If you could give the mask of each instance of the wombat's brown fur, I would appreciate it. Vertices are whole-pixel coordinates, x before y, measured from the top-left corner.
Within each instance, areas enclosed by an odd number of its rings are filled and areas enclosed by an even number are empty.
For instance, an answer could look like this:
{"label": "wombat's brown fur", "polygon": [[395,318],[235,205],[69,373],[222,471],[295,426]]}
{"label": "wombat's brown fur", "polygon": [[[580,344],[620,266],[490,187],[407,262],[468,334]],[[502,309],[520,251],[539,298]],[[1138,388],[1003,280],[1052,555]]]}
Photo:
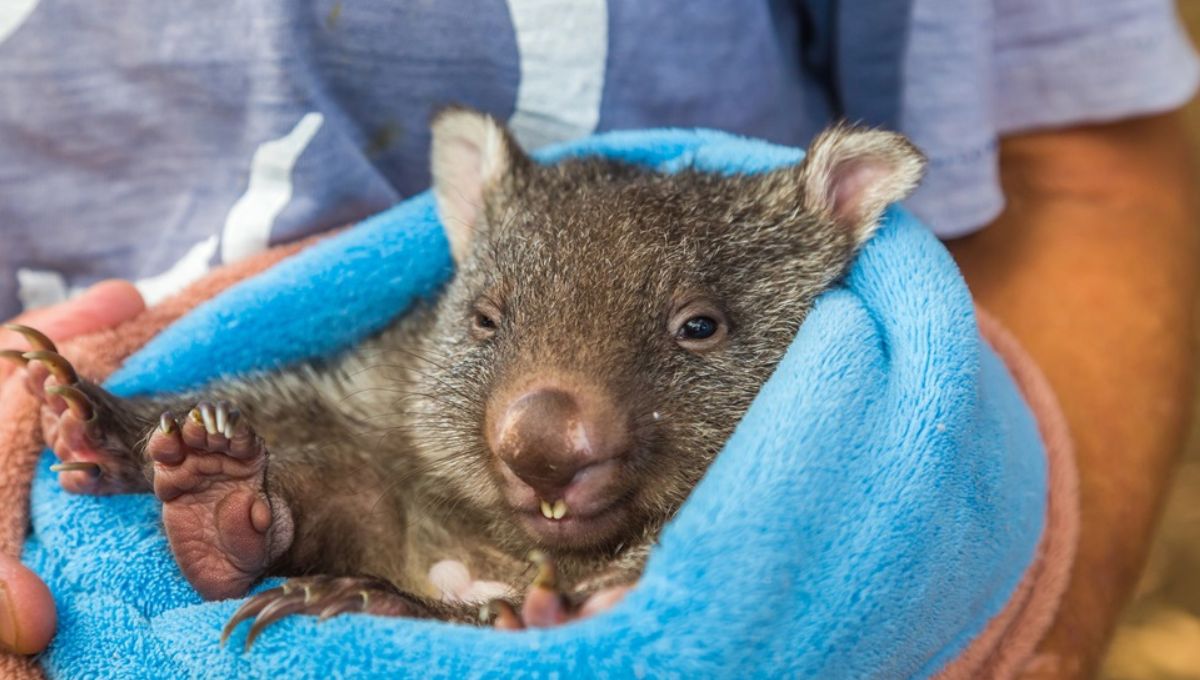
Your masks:
{"label": "wombat's brown fur", "polygon": [[839,127],[820,135],[802,164],[758,175],[723,175],[687,170],[670,175],[603,158],[579,158],[544,166],[525,157],[509,134],[488,116],[452,108],[435,118],[433,132],[435,192],[459,271],[438,300],[337,359],[244,381],[221,382],[184,398],[121,401],[52,368],[30,372],[36,389],[50,388],[46,407],[68,434],[86,420],[82,447],[60,432],[46,433],[66,465],[62,481],[78,491],[103,493],[154,488],[164,502],[164,525],[187,578],[207,597],[238,596],[262,574],[380,577],[408,595],[396,606],[370,605],[360,579],[301,581],[326,594],[319,607],[298,600],[287,612],[335,613],[352,608],[468,620],[478,609],[461,602],[501,593],[495,588],[448,598],[429,571],[439,560],[459,560],[476,580],[500,582],[516,598],[531,576],[527,556],[537,548],[555,559],[561,588],[577,593],[635,580],[657,532],[684,501],[790,343],[815,298],[841,276],[888,204],[905,196],[917,182],[924,161],[904,139],[892,133]]}

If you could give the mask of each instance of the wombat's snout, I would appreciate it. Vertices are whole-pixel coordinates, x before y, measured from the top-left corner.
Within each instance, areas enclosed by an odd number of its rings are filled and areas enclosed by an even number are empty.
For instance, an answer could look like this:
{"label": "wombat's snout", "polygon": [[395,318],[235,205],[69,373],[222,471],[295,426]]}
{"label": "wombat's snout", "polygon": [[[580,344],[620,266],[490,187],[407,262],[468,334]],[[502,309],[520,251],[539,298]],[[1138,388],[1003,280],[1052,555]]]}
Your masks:
{"label": "wombat's snout", "polygon": [[515,507],[539,522],[548,522],[559,525],[559,530],[584,523],[590,518],[603,513],[614,500],[620,476],[620,459],[629,444],[628,426],[611,400],[598,390],[554,384],[533,387],[497,404],[492,426],[488,428],[489,445],[499,461],[500,473],[507,483],[506,496]]}
{"label": "wombat's snout", "polygon": [[562,489],[569,484],[580,468],[592,459],[598,433],[594,424],[585,423],[578,403],[570,393],[557,389],[540,389],[521,396],[508,407],[498,433],[496,452],[503,462],[522,480],[539,492],[543,498],[557,499]]}

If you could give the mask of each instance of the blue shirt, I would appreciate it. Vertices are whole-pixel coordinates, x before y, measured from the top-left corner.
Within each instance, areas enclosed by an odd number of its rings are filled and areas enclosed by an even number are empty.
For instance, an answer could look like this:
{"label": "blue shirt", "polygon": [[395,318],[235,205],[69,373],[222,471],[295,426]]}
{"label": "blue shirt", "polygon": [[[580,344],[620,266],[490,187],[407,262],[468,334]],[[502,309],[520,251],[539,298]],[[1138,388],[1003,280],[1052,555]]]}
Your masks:
{"label": "blue shirt", "polygon": [[428,116],[438,104],[467,103],[506,119],[524,145],[535,147],[601,130],[670,125],[713,127],[801,146],[820,128],[839,117],[903,130],[931,157],[930,175],[910,206],[944,236],[964,233],[989,221],[1003,204],[996,176],[996,138],[1004,132],[1121,117],[1178,106],[1197,84],[1197,62],[1167,0],[926,0],[723,2],[708,0],[405,0],[245,0],[238,2],[124,0],[120,3],[83,3],[66,0],[5,0],[0,6],[0,318],[63,299],[94,281],[115,276],[134,280],[151,303],[179,289],[218,264],[365,217],[427,187]]}

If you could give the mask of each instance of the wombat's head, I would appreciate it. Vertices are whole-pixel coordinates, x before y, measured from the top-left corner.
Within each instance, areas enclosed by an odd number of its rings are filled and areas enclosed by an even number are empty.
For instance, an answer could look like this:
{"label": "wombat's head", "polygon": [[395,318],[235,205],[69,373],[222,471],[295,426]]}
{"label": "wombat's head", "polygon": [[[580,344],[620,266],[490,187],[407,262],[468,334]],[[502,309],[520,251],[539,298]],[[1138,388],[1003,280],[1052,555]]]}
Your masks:
{"label": "wombat's head", "polygon": [[816,297],[844,273],[857,248],[872,234],[885,206],[906,196],[918,181],[924,161],[918,152],[897,133],[839,127],[818,136],[802,163],[763,174],[726,176],[689,170],[668,174],[602,158],[579,158],[548,165],[531,161],[502,126],[484,114],[458,108],[444,111],[433,120],[433,192],[459,270],[439,304],[432,343],[436,356],[424,370],[429,424],[438,434],[422,449],[432,468],[441,475],[447,495],[501,518],[496,528],[520,545],[579,552],[609,549],[658,526],[673,514],[693,488],[783,354]]}

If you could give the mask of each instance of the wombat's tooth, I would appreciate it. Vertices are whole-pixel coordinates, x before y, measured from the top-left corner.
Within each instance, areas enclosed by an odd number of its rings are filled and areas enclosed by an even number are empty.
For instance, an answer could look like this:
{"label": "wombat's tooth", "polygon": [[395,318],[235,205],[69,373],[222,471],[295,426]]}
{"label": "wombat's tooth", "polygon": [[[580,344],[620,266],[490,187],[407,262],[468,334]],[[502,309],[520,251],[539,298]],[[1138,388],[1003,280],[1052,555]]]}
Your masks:
{"label": "wombat's tooth", "polygon": [[55,385],[47,388],[46,392],[62,398],[67,404],[71,412],[82,421],[91,421],[95,413],[89,400],[83,392],[76,388],[68,385]]}
{"label": "wombat's tooth", "polygon": [[56,377],[61,384],[74,384],[78,379],[73,367],[65,358],[53,351],[40,350],[24,353],[24,358],[30,361],[40,361],[45,363],[50,372]]}
{"label": "wombat's tooth", "polygon": [[17,350],[0,350],[0,359],[4,359],[12,361],[25,366],[29,361],[24,357],[25,352]]}
{"label": "wombat's tooth", "polygon": [[544,500],[540,500],[540,506],[541,512],[545,518],[550,519],[554,519],[553,510],[551,504]]}
{"label": "wombat's tooth", "polygon": [[166,411],[160,416],[159,429],[160,432],[167,435],[172,434],[175,430],[177,426],[174,416],[170,411]]}
{"label": "wombat's tooth", "polygon": [[554,504],[552,511],[553,515],[553,519],[558,520],[563,518],[566,514],[568,509],[564,499],[559,499]]}
{"label": "wombat's tooth", "polygon": [[65,462],[63,463],[57,463],[50,466],[50,470],[57,473],[63,472],[80,471],[88,472],[92,477],[99,477],[102,470],[99,464],[90,462]]}
{"label": "wombat's tooth", "polygon": [[227,429],[228,424],[227,409],[220,406],[218,406],[215,411],[216,431],[223,434]]}
{"label": "wombat's tooth", "polygon": [[49,338],[40,332],[32,328],[17,324],[8,323],[3,325],[3,328],[19,334],[25,337],[30,346],[37,350],[56,352],[57,348]]}
{"label": "wombat's tooth", "polygon": [[191,419],[195,422],[199,424],[203,424],[203,419],[201,414],[199,408],[193,408],[188,414]]}

